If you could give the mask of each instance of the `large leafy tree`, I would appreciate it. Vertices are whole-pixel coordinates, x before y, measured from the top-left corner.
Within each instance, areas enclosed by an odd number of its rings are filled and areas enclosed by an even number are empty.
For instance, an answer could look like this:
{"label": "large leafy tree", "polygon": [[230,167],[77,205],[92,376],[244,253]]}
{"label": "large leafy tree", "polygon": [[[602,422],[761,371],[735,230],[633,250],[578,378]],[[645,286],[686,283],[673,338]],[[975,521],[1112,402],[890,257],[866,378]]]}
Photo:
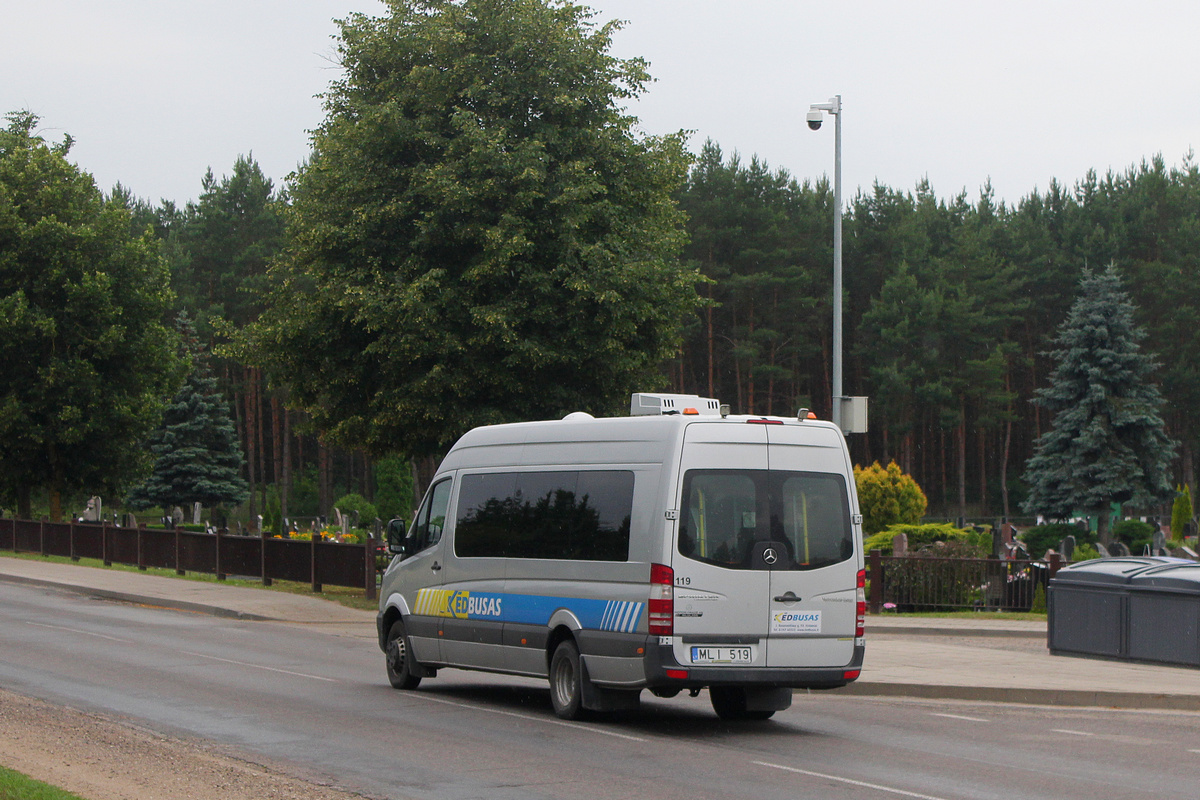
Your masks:
{"label": "large leafy tree", "polygon": [[19,513],[29,515],[33,490],[47,490],[52,516],[60,517],[62,497],[81,492],[118,493],[146,464],[140,443],[161,417],[163,404],[178,385],[180,363],[175,351],[175,334],[161,322],[170,299],[167,271],[149,234],[131,234],[130,209],[118,199],[106,201],[90,176],[66,160],[72,139],[51,146],[35,133],[38,117],[26,111],[7,115],[8,127],[0,132],[0,374],[0,501],[16,503]]}
{"label": "large leafy tree", "polygon": [[242,453],[230,414],[229,404],[218,390],[216,380],[210,373],[192,324],[185,314],[181,314],[177,323],[184,345],[184,354],[191,361],[191,369],[183,385],[166,409],[161,427],[149,438],[149,447],[156,459],[150,477],[132,492],[127,501],[132,508],[189,506],[198,501],[202,506],[237,505],[246,500],[249,492],[247,482],[241,477]]}
{"label": "large leafy tree", "polygon": [[1058,333],[1052,355],[1056,365],[1048,386],[1038,391],[1037,400],[1054,414],[1051,429],[1038,440],[1035,454],[1027,462],[1026,477],[1031,489],[1024,505],[1028,513],[1038,512],[1059,520],[1077,511],[1100,512],[1099,536],[1104,544],[1111,543],[1108,508],[1112,502],[1132,502],[1142,507],[1170,500],[1174,493],[1167,473],[1174,446],[1165,433],[1161,410],[1163,400],[1152,378],[1155,361],[1139,348],[1145,332],[1134,323],[1133,308],[1114,266],[1096,274],[1085,270],[1078,297]]}
{"label": "large leafy tree", "polygon": [[593,25],[589,10],[556,0],[395,0],[382,18],[354,15],[341,24],[339,55],[346,74],[326,95],[327,119],[314,133],[311,159],[293,176],[287,220],[292,241],[274,271],[276,288],[256,334],[263,358],[275,363],[291,395],[331,440],[418,455],[436,453],[470,426],[584,410],[607,411],[621,406],[630,390],[657,381],[656,367],[678,347],[680,325],[696,304],[695,275],[678,263],[683,220],[671,197],[686,175],[682,136],[640,137],[622,106],[641,91],[648,77],[641,59],[618,60],[607,53],[616,23]]}

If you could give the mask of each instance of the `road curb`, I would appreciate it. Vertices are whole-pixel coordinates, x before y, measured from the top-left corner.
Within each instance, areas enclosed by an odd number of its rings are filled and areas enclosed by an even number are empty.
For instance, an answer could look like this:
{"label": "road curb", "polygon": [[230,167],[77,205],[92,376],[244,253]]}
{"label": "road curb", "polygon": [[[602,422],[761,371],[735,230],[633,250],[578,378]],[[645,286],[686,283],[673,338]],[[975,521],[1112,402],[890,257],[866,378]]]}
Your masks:
{"label": "road curb", "polygon": [[1044,689],[1021,687],[986,687],[877,682],[860,680],[833,691],[842,694],[859,696],[902,697],[939,700],[960,700],[984,702],[1058,706],[1145,709],[1198,712],[1200,708],[1200,697],[1192,695],[1176,695],[1153,693]]}
{"label": "road curb", "polygon": [[145,606],[205,614],[211,616],[249,621],[283,621],[276,618],[244,612],[212,605],[172,599],[155,596],[139,595],[128,592],[106,590],[20,576],[0,574],[0,581],[51,588],[85,596],[131,603]]}
{"label": "road curb", "polygon": [[894,625],[873,627],[868,623],[866,630],[868,637],[873,636],[905,635],[912,636],[934,635],[939,636],[1018,638],[1047,639],[1047,632],[1043,630],[1002,629],[990,628],[963,628],[928,626],[916,626]]}

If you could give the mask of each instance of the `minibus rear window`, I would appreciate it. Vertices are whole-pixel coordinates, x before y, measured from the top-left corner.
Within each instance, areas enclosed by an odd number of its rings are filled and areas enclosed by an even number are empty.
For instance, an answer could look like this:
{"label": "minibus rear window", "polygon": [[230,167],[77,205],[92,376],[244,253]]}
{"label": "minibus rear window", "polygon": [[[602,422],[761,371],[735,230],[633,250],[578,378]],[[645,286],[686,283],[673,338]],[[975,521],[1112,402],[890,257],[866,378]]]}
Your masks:
{"label": "minibus rear window", "polygon": [[755,569],[751,556],[756,542],[771,541],[781,543],[789,556],[787,564],[777,564],[773,569],[814,569],[847,560],[854,555],[847,491],[843,477],[838,474],[757,470],[691,470],[685,473],[678,543],[679,553],[692,559],[733,569]]}
{"label": "minibus rear window", "polygon": [[595,471],[556,471],[465,474],[461,480],[455,531],[455,554],[461,557],[495,557],[603,561],[627,561],[635,479],[631,471],[599,470]]}

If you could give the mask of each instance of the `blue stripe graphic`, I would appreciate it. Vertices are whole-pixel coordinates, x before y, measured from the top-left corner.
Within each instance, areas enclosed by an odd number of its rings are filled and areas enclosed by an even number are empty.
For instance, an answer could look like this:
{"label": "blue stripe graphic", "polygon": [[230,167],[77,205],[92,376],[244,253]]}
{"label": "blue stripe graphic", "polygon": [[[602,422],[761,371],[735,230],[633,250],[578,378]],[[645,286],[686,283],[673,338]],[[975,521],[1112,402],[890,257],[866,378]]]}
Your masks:
{"label": "blue stripe graphic", "polygon": [[636,631],[645,603],[632,601],[609,601],[587,598],[576,598],[485,592],[437,590],[446,592],[446,600],[425,612],[434,616],[540,625],[547,625],[555,612],[564,609],[570,611],[586,629],[631,633]]}

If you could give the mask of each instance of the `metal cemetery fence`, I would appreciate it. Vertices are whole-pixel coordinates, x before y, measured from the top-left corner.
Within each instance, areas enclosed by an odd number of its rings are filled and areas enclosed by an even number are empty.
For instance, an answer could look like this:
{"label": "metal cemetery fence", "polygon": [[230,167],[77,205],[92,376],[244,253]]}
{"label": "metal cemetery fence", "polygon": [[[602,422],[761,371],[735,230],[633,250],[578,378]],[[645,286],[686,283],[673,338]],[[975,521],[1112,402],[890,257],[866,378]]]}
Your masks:
{"label": "metal cemetery fence", "polygon": [[940,558],[921,554],[905,556],[882,556],[880,550],[872,550],[868,557],[869,601],[872,614],[884,610],[885,604],[899,612],[983,609],[1013,611],[1030,611],[1038,587],[1044,586],[1060,567],[1057,555],[1045,561],[993,559]]}
{"label": "metal cemetery fence", "polygon": [[376,597],[376,539],[360,545],[323,542],[318,535],[310,541],[231,535],[223,531],[209,533],[170,529],[120,527],[103,523],[70,523],[0,519],[0,549],[69,557],[73,559],[88,558],[102,560],[107,567],[114,563],[175,570],[179,575],[190,571],[212,573],[221,581],[231,574],[259,578],[268,587],[273,579],[310,583],[314,592],[321,592],[323,584],[363,588],[367,599]]}

